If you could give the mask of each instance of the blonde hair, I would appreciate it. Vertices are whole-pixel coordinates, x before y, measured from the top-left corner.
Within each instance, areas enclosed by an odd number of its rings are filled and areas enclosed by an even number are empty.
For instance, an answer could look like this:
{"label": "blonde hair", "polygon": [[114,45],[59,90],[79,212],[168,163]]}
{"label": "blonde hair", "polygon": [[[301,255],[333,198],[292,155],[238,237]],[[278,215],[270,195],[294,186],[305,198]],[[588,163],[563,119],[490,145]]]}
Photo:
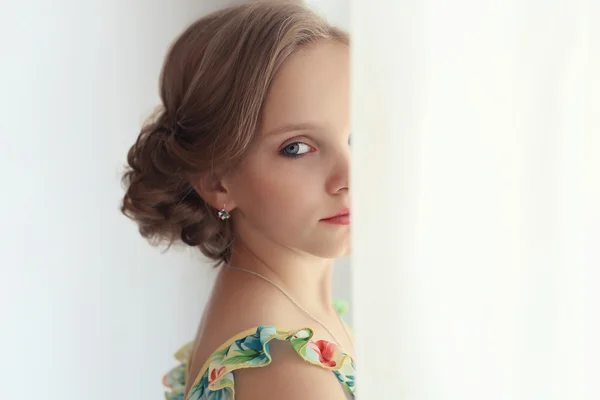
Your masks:
{"label": "blonde hair", "polygon": [[211,207],[198,195],[191,183],[198,174],[225,166],[236,166],[243,157],[259,126],[262,108],[273,78],[285,60],[305,45],[325,40],[348,43],[348,36],[342,31],[331,26],[307,7],[293,3],[260,2],[230,7],[205,16],[188,27],[173,43],[165,59],[160,78],[161,107],[142,128],[137,140],[128,153],[128,166],[123,176],[123,182],[126,190],[120,210],[138,224],[141,235],[156,244],[165,240],[171,244],[179,240],[191,246],[197,246],[204,255],[220,264],[229,261],[234,233],[230,221],[221,221]]}

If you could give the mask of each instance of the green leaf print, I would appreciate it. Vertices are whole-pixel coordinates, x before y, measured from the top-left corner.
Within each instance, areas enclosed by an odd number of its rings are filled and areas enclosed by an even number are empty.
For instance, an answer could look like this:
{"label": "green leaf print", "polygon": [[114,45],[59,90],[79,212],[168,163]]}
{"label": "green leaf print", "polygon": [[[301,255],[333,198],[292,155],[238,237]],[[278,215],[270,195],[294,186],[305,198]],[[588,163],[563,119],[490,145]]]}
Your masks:
{"label": "green leaf print", "polygon": [[300,350],[309,340],[309,338],[292,338],[291,341],[293,348],[298,352],[300,352]]}
{"label": "green leaf print", "polygon": [[236,355],[240,355],[249,357],[254,358],[261,354],[259,351],[252,349],[248,349],[244,350],[239,350],[235,352]]}
{"label": "green leaf print", "polygon": [[225,360],[220,364],[225,365],[229,365],[242,364],[252,360],[256,358],[255,356],[234,356]]}

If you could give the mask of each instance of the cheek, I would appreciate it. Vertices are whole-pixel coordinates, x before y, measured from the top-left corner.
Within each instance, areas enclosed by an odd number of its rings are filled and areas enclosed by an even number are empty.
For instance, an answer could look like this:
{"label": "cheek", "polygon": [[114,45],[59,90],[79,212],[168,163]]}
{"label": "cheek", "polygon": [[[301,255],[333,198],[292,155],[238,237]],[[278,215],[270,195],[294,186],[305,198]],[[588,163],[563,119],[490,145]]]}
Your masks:
{"label": "cheek", "polygon": [[349,241],[349,233],[344,230],[320,226],[319,219],[332,210],[324,207],[327,202],[324,179],[319,179],[324,174],[313,170],[308,171],[310,166],[279,164],[273,167],[257,170],[245,169],[243,175],[238,178],[234,185],[236,202],[243,215],[242,224],[253,228],[249,231],[258,231],[275,242],[323,257],[330,258],[346,255]]}
{"label": "cheek", "polygon": [[252,178],[247,180],[245,186],[245,191],[248,195],[247,199],[253,199],[251,202],[260,204],[264,208],[277,210],[283,208],[285,209],[297,203],[303,204],[302,197],[308,193],[302,191],[302,184],[293,176],[276,173],[263,174],[260,178]]}
{"label": "cheek", "polygon": [[271,167],[273,168],[263,168],[259,170],[247,168],[246,173],[238,181],[236,197],[240,199],[238,203],[240,208],[247,217],[254,219],[280,219],[284,218],[290,222],[316,218],[319,212],[318,207],[322,194],[319,190],[319,183],[315,178],[311,179],[303,174],[301,168],[291,168],[287,166]]}

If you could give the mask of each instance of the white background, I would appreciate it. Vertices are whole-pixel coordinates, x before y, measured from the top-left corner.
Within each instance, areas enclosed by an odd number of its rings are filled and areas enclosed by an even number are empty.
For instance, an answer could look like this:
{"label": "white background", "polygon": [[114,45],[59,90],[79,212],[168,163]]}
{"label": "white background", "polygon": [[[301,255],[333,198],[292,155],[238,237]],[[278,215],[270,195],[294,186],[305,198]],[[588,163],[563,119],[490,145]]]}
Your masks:
{"label": "white background", "polygon": [[361,399],[451,400],[576,400],[600,398],[598,359],[600,235],[600,3],[595,0],[408,0],[371,3],[357,0],[350,1],[353,41],[353,192],[354,228],[353,276],[354,316],[359,364],[357,384]]}
{"label": "white background", "polygon": [[[56,0],[52,1],[2,1],[0,12],[0,188],[0,398],[7,399],[42,397],[46,399],[163,399],[162,374],[175,365],[173,351],[193,337],[214,273],[193,250],[172,250],[166,254],[148,245],[138,234],[135,225],[119,213],[119,202],[123,192],[119,181],[128,147],[134,142],[142,122],[158,103],[158,76],[164,54],[171,41],[189,22],[205,13],[234,2],[214,1],[129,1],[105,0],[83,1]],[[335,273],[334,296],[349,298],[349,270],[345,264]]]}

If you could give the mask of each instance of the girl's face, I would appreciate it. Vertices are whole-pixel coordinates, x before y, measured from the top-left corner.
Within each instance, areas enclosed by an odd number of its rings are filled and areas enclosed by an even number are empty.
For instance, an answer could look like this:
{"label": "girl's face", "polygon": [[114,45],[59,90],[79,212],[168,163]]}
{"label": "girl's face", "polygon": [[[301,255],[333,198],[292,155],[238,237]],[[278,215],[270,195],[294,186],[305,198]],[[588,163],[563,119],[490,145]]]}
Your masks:
{"label": "girl's face", "polygon": [[349,51],[348,46],[338,43],[318,43],[304,48],[286,61],[275,78],[264,106],[261,126],[254,144],[249,148],[242,165],[224,179],[223,183],[235,208],[232,219],[236,231],[243,240],[244,235],[261,235],[267,242],[323,258],[331,258],[348,255],[350,250],[350,225],[326,223],[322,220],[350,206],[349,185],[350,140]]}

